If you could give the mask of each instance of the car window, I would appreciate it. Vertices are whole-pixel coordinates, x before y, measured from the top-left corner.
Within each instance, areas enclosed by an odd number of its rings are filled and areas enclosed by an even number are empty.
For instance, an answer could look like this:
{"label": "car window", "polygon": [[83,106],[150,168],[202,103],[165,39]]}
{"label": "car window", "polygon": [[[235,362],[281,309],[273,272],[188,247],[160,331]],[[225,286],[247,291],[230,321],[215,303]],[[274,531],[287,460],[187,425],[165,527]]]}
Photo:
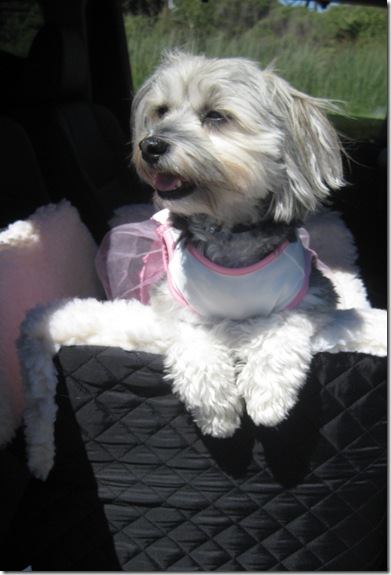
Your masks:
{"label": "car window", "polygon": [[8,2],[6,1],[0,2],[0,19],[1,23],[0,30],[0,50],[16,56],[22,57],[26,56],[36,33],[43,24],[43,16],[39,6],[35,0],[13,0]]}
{"label": "car window", "polygon": [[315,96],[339,100],[347,103],[346,112],[353,117],[384,118],[386,114],[387,100],[387,10],[379,7],[331,4],[327,9],[320,9],[320,2],[299,2],[292,0],[229,0],[204,2],[191,0],[171,0],[167,2],[149,0],[148,2],[123,2],[124,14],[133,79],[136,89],[157,63],[163,50],[175,46],[183,49],[200,51],[212,56],[246,56],[256,60],[264,67],[273,62],[276,71],[298,89]]}

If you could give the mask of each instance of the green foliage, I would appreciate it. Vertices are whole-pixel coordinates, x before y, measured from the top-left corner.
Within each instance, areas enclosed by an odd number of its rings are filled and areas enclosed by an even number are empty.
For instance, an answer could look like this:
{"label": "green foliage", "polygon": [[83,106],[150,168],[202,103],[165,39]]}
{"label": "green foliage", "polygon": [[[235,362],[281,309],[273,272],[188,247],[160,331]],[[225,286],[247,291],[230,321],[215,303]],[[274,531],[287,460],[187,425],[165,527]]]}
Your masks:
{"label": "green foliage", "polygon": [[322,24],[325,32],[331,40],[338,43],[347,42],[363,45],[372,44],[384,44],[387,40],[387,10],[377,9],[373,9],[361,6],[348,6],[333,6],[327,11],[322,14]]}
{"label": "green foliage", "polygon": [[18,56],[25,56],[37,31],[43,23],[43,17],[38,4],[33,0],[27,0],[20,5],[18,10],[13,9],[12,2],[0,2],[0,17],[1,21],[0,32],[0,48],[5,51]]}
{"label": "green foliage", "polygon": [[159,61],[163,50],[174,47],[215,56],[247,56],[259,62],[264,67],[274,62],[278,72],[299,89],[316,96],[348,101],[348,113],[353,115],[384,116],[387,103],[387,11],[357,6],[332,6],[324,12],[311,11],[305,8],[283,5],[276,0],[209,0],[207,4],[197,0],[175,0],[175,9],[165,9],[155,18],[125,16],[126,28],[134,83],[137,88]]}
{"label": "green foliage", "polygon": [[250,28],[260,21],[268,16],[275,4],[275,0],[248,0],[244,2],[239,2],[236,0],[226,0],[223,2],[211,1],[211,8],[213,13],[211,16],[214,27],[218,30],[222,30],[226,32],[235,34],[240,33]]}
{"label": "green foliage", "polygon": [[387,11],[359,6],[333,5],[327,10],[323,12],[311,11],[302,6],[277,5],[271,10],[268,18],[258,21],[257,26],[259,31],[279,38],[284,42],[291,42],[293,38],[301,37],[304,41],[319,45],[336,47],[344,43],[352,43],[356,45],[367,44],[384,44],[387,40]]}
{"label": "green foliage", "polygon": [[196,31],[203,36],[205,36],[213,32],[214,27],[211,18],[211,7],[209,3],[204,4],[201,2],[194,2],[194,0],[175,0],[175,9],[165,12],[166,21],[172,23],[183,32],[186,30],[190,32]]}

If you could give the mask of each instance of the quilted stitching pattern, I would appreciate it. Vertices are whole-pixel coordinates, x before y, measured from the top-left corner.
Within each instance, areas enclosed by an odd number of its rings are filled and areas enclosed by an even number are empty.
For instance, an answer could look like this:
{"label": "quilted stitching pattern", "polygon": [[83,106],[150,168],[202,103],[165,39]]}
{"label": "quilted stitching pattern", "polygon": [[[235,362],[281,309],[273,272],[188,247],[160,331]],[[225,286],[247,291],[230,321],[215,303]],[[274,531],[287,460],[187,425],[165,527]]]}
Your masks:
{"label": "quilted stitching pattern", "polygon": [[[385,546],[386,487],[386,361],[358,354],[320,354],[314,358],[310,377],[294,412],[278,429],[256,428],[250,420],[244,420],[242,427],[233,439],[217,440],[202,436],[163,378],[161,356],[101,347],[69,347],[61,349],[57,361],[62,380],[58,399],[61,415],[57,429],[59,444],[54,475],[59,482],[62,471],[86,457],[93,471],[99,503],[103,508],[121,569],[132,571],[257,570],[372,570],[381,564]],[[81,437],[81,441],[63,441],[68,431]]]}

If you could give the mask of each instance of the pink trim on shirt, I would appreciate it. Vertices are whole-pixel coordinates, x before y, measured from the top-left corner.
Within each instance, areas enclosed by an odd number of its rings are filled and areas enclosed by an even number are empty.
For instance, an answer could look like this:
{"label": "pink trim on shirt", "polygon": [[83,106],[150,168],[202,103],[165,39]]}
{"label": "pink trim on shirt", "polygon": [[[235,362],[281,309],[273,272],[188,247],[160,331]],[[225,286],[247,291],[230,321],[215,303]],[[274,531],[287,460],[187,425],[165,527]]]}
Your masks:
{"label": "pink trim on shirt", "polygon": [[202,254],[192,245],[187,246],[187,249],[192,256],[206,267],[215,272],[227,276],[237,276],[246,275],[262,268],[266,266],[276,259],[286,248],[289,244],[285,241],[281,246],[262,260],[252,265],[238,268],[226,268],[215,263],[208,259]]}

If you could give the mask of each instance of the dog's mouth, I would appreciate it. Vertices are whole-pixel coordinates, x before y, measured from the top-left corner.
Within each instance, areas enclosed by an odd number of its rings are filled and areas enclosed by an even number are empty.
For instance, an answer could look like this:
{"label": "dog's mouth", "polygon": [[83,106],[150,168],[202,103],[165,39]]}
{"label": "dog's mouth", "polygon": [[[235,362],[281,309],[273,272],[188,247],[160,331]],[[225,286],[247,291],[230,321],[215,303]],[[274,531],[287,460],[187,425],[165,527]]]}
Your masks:
{"label": "dog's mouth", "polygon": [[164,200],[174,200],[183,198],[191,194],[195,189],[195,185],[185,180],[174,174],[158,173],[154,179],[153,185],[159,197]]}

